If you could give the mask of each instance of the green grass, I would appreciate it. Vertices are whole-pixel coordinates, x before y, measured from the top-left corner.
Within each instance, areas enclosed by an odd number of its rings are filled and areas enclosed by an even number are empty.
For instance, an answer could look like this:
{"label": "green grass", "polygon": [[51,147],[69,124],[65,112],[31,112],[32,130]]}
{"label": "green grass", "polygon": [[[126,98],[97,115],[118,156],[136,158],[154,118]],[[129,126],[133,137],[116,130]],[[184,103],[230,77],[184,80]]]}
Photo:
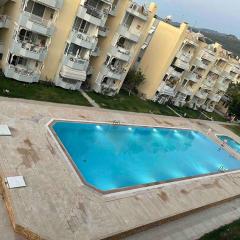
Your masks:
{"label": "green grass", "polygon": [[233,132],[240,137],[240,125],[225,125],[223,126]]}
{"label": "green grass", "polygon": [[[225,122],[227,121],[227,119],[220,115],[214,112],[210,113],[203,111],[199,111],[191,109],[187,107],[178,107],[172,106],[173,109],[181,115],[186,117],[187,118],[197,119],[208,120],[213,119],[211,120]],[[203,112],[204,114],[200,113]]]}
{"label": "green grass", "polygon": [[101,107],[114,110],[119,110],[135,112],[146,113],[150,113],[163,115],[172,116],[176,116],[166,105],[162,105],[155,103],[151,101],[145,101],[134,95],[130,95],[125,91],[119,91],[121,92],[117,95],[113,97],[104,96],[93,92],[88,92],[88,95],[94,99]]}
{"label": "green grass", "polygon": [[231,224],[224,226],[212,232],[207,234],[198,240],[240,240],[240,220],[237,220]]}
{"label": "green grass", "polygon": [[182,116],[185,116],[187,118],[198,119],[202,119],[207,120],[207,118],[199,111],[194,110],[187,107],[179,107],[171,106],[171,108],[172,108]]}
{"label": "green grass", "polygon": [[214,121],[227,122],[227,119],[224,117],[215,112],[210,113],[206,112],[205,113],[209,118],[213,118]]}
{"label": "green grass", "polygon": [[[86,99],[77,91],[71,91],[67,90],[57,87],[47,85],[42,83],[28,84],[23,83],[9,79],[6,78],[1,76],[0,79],[0,96],[2,96],[14,98],[19,98],[50,102],[59,103],[78,105],[86,106],[90,106],[90,105]],[[7,89],[11,92],[9,94],[5,93],[6,88]]]}

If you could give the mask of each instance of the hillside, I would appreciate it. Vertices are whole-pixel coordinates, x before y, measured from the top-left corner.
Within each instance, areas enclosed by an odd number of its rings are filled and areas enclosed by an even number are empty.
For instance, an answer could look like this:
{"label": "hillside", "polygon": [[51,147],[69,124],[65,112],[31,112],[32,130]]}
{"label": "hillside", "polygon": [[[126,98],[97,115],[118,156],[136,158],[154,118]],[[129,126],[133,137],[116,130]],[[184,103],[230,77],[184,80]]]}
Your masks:
{"label": "hillside", "polygon": [[[239,39],[234,35],[229,34],[221,33],[220,32],[204,28],[193,28],[191,29],[195,32],[201,32],[207,39],[206,38],[207,43],[213,43],[217,42],[223,45],[223,47],[227,50],[231,52],[236,56],[239,56],[240,58],[240,39]],[[179,27],[178,26],[181,24],[177,22],[172,22],[172,25]],[[162,20],[161,17],[160,19]]]}
{"label": "hillside", "polygon": [[198,32],[200,31],[206,38],[207,36],[207,42],[209,43],[218,42],[223,45],[225,49],[234,53],[234,55],[240,56],[240,39],[233,35],[230,35],[207,29],[200,29],[202,28],[196,29],[195,27],[194,31]]}

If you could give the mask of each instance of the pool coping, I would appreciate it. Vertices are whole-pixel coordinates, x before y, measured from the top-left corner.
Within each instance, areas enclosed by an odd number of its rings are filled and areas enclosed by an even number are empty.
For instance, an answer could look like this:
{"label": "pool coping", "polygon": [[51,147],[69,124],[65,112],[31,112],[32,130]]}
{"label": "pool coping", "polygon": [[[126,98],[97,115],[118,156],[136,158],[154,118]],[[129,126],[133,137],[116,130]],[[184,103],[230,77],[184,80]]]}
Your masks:
{"label": "pool coping", "polygon": [[[98,189],[87,182],[81,172],[78,168],[62,142],[59,138],[52,126],[57,122],[66,122],[79,123],[105,124],[109,125],[114,123],[112,122],[98,121],[80,120],[62,119],[53,118],[45,125],[48,132],[56,144],[58,148],[61,152],[69,166],[73,169],[78,178],[82,181],[83,184],[93,190],[102,195],[106,196],[106,197],[114,195],[124,193],[148,190],[165,186],[176,183],[182,182],[186,182],[190,180],[195,181],[205,178],[209,178],[219,176],[227,175],[231,173],[240,173],[240,169],[232,170],[222,171],[218,173],[212,173],[194,176],[192,177],[188,177],[173,179],[174,180],[151,182],[151,183],[136,185],[136,186],[120,188],[116,189],[110,190],[105,191]],[[224,147],[220,145],[221,140],[216,136],[222,134],[214,134],[216,140],[211,138],[203,132],[198,129],[185,128],[177,127],[169,127],[158,125],[149,125],[124,123],[120,123],[119,126],[134,126],[139,127],[160,128],[169,129],[184,130],[195,131],[200,133],[218,145],[226,151],[235,158],[240,161],[239,153],[236,153],[237,156],[233,156],[236,155],[232,153],[233,149],[228,146],[224,146]]]}

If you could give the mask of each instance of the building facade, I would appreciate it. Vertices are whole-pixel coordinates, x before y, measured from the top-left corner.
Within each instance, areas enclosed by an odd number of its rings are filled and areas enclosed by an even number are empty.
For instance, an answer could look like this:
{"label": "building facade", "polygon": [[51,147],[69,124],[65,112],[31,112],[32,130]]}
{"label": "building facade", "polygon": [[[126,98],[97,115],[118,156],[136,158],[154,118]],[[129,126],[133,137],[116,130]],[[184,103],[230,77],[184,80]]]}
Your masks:
{"label": "building facade", "polygon": [[[147,30],[156,12],[156,4],[151,4],[149,9],[142,5],[137,4],[129,0],[79,0],[53,0],[49,1],[43,0],[7,0],[1,1],[0,16],[0,53],[1,55],[0,66],[5,76],[19,81],[31,83],[41,80],[51,82],[60,87],[73,90],[79,90],[82,84],[87,80],[90,82],[93,89],[104,94],[113,95],[114,93],[105,89],[115,89],[116,94],[119,90],[133,61],[135,54],[141,46]],[[112,85],[114,81],[118,82],[118,88]]]}
{"label": "building facade", "polygon": [[226,92],[230,83],[238,81],[240,74],[240,65],[239,61],[233,57],[233,54],[227,51],[219,44],[207,44],[203,35],[189,31],[187,24],[183,24],[177,27],[163,21],[155,20],[156,28],[152,38],[146,44],[147,46],[143,53],[140,53],[140,62],[135,64],[136,68],[141,68],[146,77],[146,81],[139,87],[139,91],[143,98],[152,100],[161,104],[170,103],[176,106],[187,106],[194,109],[202,109],[210,112],[214,111],[215,107]]}

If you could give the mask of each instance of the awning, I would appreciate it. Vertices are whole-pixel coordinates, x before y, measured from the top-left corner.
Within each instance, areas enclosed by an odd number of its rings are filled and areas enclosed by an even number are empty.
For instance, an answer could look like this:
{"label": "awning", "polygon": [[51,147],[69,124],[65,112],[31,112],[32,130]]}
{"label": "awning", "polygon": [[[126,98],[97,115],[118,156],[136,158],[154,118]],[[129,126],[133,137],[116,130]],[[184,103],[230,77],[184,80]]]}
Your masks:
{"label": "awning", "polygon": [[85,81],[86,79],[86,71],[82,71],[74,69],[64,65],[61,70],[60,75],[64,78],[65,78],[81,81]]}

